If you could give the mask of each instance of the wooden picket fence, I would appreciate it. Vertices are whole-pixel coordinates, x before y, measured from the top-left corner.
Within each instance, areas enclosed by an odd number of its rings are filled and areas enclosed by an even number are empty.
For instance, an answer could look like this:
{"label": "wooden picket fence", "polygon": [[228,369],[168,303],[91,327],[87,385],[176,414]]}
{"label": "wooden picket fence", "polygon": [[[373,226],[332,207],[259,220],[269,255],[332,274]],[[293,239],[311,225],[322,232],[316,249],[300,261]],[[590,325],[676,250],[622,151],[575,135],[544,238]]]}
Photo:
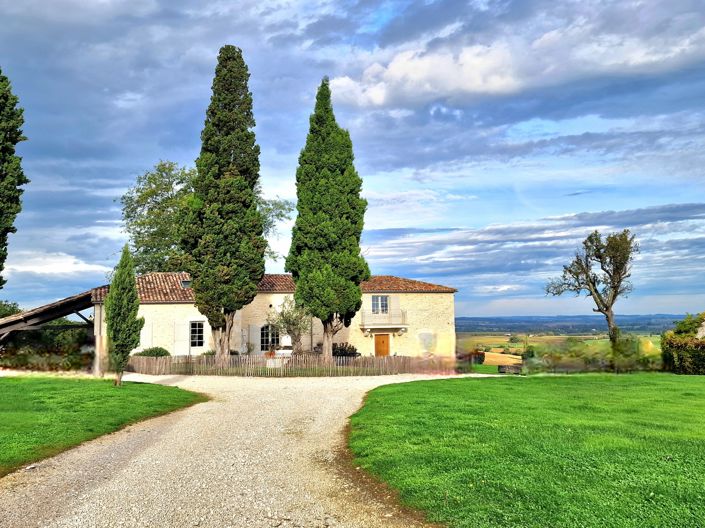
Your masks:
{"label": "wooden picket fence", "polygon": [[337,357],[327,360],[318,355],[298,355],[287,358],[280,357],[270,358],[260,355],[233,355],[223,361],[213,356],[177,356],[153,357],[131,356],[129,362],[127,371],[153,375],[214,375],[256,377],[362,376],[390,375],[407,373],[420,374],[455,374],[455,358],[423,358],[400,356],[374,357]]}

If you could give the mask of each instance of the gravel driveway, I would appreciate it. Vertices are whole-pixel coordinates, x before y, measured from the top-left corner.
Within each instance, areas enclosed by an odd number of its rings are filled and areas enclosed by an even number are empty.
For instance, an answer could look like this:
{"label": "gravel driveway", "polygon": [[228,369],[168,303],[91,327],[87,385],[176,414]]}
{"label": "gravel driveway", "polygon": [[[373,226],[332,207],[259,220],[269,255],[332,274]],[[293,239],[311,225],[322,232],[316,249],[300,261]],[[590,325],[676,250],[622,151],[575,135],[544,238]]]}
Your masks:
{"label": "gravel driveway", "polygon": [[377,377],[264,379],[260,378],[150,376],[128,375],[125,380],[147,380],[207,393],[213,400],[169,415],[149,420],[90,442],[42,462],[32,469],[19,471],[0,480],[0,527],[48,527],[187,526],[247,528],[252,527],[410,527],[425,526],[419,519],[395,506],[392,496],[382,488],[371,487],[341,460],[342,433],[348,417],[359,407],[366,392],[378,385],[429,378],[409,375]]}

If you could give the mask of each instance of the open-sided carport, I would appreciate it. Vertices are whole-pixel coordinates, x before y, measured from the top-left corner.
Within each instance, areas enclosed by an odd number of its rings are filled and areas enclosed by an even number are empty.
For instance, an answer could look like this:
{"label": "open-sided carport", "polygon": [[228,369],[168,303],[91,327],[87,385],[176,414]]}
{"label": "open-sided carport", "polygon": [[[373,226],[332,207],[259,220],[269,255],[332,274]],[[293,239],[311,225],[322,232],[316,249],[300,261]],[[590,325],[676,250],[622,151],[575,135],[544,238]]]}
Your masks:
{"label": "open-sided carport", "polygon": [[77,315],[93,328],[93,322],[83,316],[80,312],[93,306],[91,299],[91,291],[87,291],[82,293],[29,310],[0,319],[0,342],[13,332],[25,330],[35,330],[40,328],[47,323],[69,315]]}

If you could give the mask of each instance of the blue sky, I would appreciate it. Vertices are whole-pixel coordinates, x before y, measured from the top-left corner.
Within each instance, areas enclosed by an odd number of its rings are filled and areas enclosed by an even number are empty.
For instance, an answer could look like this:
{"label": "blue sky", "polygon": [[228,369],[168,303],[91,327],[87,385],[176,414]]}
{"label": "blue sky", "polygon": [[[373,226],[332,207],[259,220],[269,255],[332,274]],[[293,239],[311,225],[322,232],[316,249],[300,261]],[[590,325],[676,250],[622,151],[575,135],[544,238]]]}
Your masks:
{"label": "blue sky", "polygon": [[[25,108],[27,142],[19,148],[29,183],[6,265],[7,284],[0,296],[30,307],[102,284],[124,241],[117,200],[138,175],[163,158],[191,165],[196,156],[218,48],[227,42],[241,47],[251,70],[264,194],[293,199],[297,155],[304,143],[317,85],[325,74],[330,76],[338,122],[350,130],[369,205],[362,247],[374,273],[396,274],[458,287],[457,314],[480,315],[590,313],[590,302],[572,297],[546,299],[542,285],[570,259],[580,241],[594,228],[606,231],[629,228],[637,234],[642,250],[634,265],[634,294],[617,304],[620,313],[705,311],[705,9],[702,0],[602,1],[503,0],[406,2],[402,1],[268,1],[66,0],[0,1],[0,64]],[[285,254],[292,219],[271,244]],[[282,261],[268,263],[270,272],[282,271]]]}

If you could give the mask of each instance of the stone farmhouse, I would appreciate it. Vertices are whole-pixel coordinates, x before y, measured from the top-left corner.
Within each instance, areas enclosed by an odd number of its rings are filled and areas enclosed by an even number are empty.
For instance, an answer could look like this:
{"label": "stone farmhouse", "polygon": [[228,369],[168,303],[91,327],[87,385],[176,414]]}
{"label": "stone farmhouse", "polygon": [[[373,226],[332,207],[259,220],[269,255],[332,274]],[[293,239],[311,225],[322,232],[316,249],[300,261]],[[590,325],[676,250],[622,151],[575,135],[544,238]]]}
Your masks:
{"label": "stone farmhouse", "polygon": [[[354,345],[361,354],[366,356],[377,355],[442,356],[453,357],[455,353],[454,288],[392,276],[374,276],[361,285],[363,293],[362,307],[354,317],[350,326],[337,333],[333,342],[346,342]],[[138,313],[145,319],[139,350],[156,346],[164,347],[173,355],[198,355],[212,349],[211,330],[207,320],[196,308],[188,273],[148,273],[136,279],[141,306]],[[235,327],[231,340],[231,350],[240,353],[262,354],[272,349],[288,349],[292,342],[267,323],[268,314],[279,308],[285,299],[293,295],[296,286],[289,274],[266,274],[259,285],[259,292],[253,301],[236,314]],[[106,329],[103,304],[108,290],[108,285],[91,290],[91,301],[94,307],[94,326],[97,358],[106,356]],[[304,351],[313,350],[322,343],[323,329],[320,320],[312,318],[310,331],[302,338]]]}

